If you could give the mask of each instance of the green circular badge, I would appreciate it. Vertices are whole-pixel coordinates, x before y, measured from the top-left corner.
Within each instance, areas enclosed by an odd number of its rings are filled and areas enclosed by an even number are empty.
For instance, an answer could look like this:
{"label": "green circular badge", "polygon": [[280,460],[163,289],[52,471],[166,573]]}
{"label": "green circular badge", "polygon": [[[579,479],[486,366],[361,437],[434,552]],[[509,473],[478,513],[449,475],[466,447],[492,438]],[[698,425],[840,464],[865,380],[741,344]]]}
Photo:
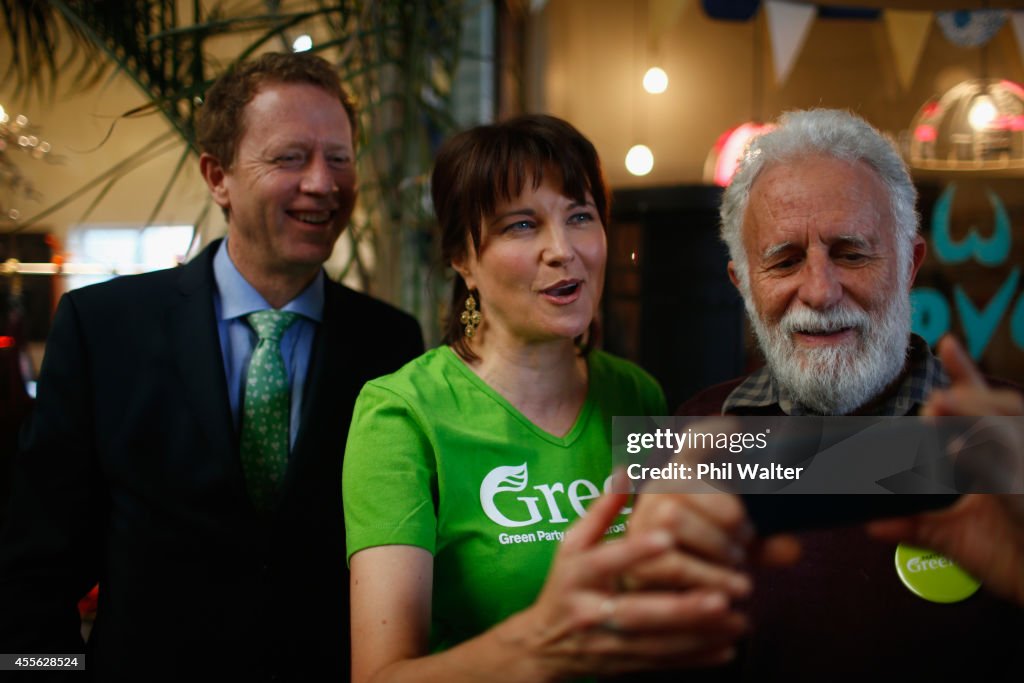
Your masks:
{"label": "green circular badge", "polygon": [[896,548],[895,559],[896,569],[900,579],[909,590],[920,597],[933,602],[942,603],[951,603],[961,601],[971,596],[977,591],[981,584],[950,560],[937,552],[930,550],[901,544]]}

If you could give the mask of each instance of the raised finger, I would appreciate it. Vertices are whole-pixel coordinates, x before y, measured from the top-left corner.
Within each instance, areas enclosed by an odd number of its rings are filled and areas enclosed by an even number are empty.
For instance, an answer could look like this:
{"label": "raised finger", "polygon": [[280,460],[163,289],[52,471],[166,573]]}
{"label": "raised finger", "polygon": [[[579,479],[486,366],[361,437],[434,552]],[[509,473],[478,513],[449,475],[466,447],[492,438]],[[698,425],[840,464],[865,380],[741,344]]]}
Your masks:
{"label": "raised finger", "polygon": [[945,335],[940,341],[937,347],[937,353],[953,385],[965,385],[977,387],[985,387],[986,383],[982,375],[970,358],[966,351],[956,338],[950,335]]}

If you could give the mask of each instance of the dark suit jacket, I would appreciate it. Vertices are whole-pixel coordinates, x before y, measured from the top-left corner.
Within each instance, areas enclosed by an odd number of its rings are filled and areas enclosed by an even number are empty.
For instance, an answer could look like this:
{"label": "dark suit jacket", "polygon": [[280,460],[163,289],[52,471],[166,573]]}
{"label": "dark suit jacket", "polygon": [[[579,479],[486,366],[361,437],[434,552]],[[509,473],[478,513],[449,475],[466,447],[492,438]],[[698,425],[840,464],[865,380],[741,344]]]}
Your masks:
{"label": "dark suit jacket", "polygon": [[244,485],[215,322],[211,247],[183,268],[120,279],[68,293],[56,313],[39,382],[37,407],[22,436],[9,521],[0,540],[0,652],[82,652],[76,602],[97,580],[100,585],[98,616],[88,647],[87,666],[97,680],[192,680],[218,674],[225,680],[347,680],[349,675],[348,588],[341,496],[341,462],[354,401],[364,381],[394,371],[423,350],[419,324],[396,309],[329,281],[326,288],[324,320],[317,333],[304,396],[301,426],[290,460],[279,507],[271,520],[261,520],[249,502]]}

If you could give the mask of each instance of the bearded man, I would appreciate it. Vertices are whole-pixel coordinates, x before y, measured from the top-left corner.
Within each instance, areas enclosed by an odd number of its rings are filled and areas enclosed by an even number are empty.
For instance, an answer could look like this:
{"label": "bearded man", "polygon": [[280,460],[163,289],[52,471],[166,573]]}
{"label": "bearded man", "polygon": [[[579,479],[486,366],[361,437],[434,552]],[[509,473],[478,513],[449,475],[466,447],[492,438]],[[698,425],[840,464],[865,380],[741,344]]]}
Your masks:
{"label": "bearded man", "polygon": [[[918,231],[915,187],[895,147],[866,122],[844,111],[817,110],[787,113],[773,132],[756,138],[722,199],[722,236],[730,251],[729,276],[741,294],[767,365],[753,374],[709,388],[679,407],[677,415],[1021,415],[1024,403],[1018,391],[985,381],[955,341],[944,339],[935,357],[923,339],[910,333],[910,288],[927,251]],[[708,673],[723,678],[858,679],[873,675],[920,680],[974,679],[1015,670],[1024,614],[1024,496],[968,495],[946,510],[854,527],[799,533],[802,559],[790,567],[752,568],[751,632],[731,665]],[[926,601],[901,584],[893,562],[897,541],[927,547],[950,558],[984,584],[979,592],[951,605]],[[632,518],[631,532],[641,532],[652,520],[670,517],[673,508],[707,509],[706,495],[667,495]],[[735,506],[734,525],[744,526],[742,504],[728,496]],[[807,500],[808,518],[825,496]],[[679,582],[688,588],[701,584],[692,576]],[[680,542],[695,531],[679,530]],[[756,546],[749,547],[747,556],[756,559]]]}
{"label": "bearded man", "polygon": [[722,199],[722,236],[730,251],[729,276],[741,294],[767,365],[747,378],[715,386],[683,406],[694,413],[859,414],[905,415],[918,412],[929,392],[950,382],[922,339],[910,334],[909,287],[925,256],[925,241],[917,234],[916,191],[896,150],[866,123],[843,112],[818,110],[788,114],[777,132],[759,138]]}

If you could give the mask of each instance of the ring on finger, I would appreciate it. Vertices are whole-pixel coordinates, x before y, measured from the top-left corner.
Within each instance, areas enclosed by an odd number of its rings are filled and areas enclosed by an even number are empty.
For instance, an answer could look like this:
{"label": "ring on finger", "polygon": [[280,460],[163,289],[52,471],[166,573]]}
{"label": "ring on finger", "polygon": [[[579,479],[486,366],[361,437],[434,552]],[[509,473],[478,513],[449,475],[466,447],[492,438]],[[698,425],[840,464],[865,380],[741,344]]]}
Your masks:
{"label": "ring on finger", "polygon": [[603,629],[614,632],[618,632],[622,630],[616,619],[617,606],[618,602],[615,596],[608,596],[602,602],[599,609],[602,618],[600,624]]}

